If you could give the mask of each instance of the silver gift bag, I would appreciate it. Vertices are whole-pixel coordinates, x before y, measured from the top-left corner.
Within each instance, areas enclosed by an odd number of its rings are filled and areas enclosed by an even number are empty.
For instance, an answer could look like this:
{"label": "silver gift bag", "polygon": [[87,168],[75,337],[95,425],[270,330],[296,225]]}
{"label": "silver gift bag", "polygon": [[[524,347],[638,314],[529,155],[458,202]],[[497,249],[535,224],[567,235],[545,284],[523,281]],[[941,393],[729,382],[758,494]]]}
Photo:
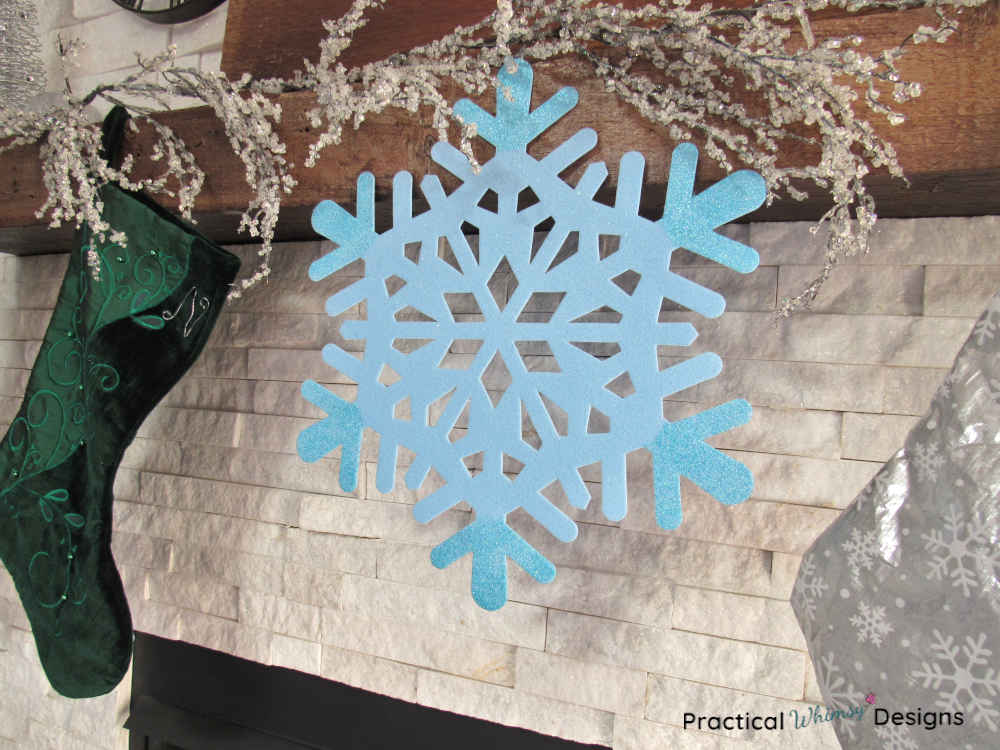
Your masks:
{"label": "silver gift bag", "polygon": [[[842,747],[887,750],[1000,748],[1000,467],[1000,294],[996,295],[977,323],[933,400],[930,411],[909,434],[904,445],[838,519],[814,543],[803,558],[792,596],[792,604],[804,633],[826,707],[844,714],[833,722]],[[867,709],[858,720],[855,706]]]}

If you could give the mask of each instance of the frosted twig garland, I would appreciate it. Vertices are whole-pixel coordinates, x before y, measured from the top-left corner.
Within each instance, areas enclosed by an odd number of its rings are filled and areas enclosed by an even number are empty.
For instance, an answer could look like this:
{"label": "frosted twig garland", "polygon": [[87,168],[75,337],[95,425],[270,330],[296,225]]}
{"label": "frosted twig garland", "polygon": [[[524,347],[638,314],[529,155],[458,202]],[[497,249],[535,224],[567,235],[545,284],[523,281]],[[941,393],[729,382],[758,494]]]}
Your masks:
{"label": "frosted twig garland", "polygon": [[[188,220],[206,177],[189,148],[169,127],[150,116],[155,111],[170,109],[169,98],[186,97],[210,105],[224,126],[232,148],[245,165],[246,179],[255,195],[241,218],[240,229],[261,240],[261,262],[255,273],[230,292],[231,300],[270,274],[270,254],[282,193],[289,193],[296,184],[284,155],[286,149],[272,126],[280,121],[281,107],[267,96],[250,89],[250,76],[231,82],[223,74],[203,72],[175,65],[174,48],[147,60],[138,55],[139,71],[116,83],[101,85],[80,98],[66,90],[63,105],[41,114],[7,109],[0,111],[0,136],[12,139],[0,148],[0,153],[20,145],[41,141],[42,171],[48,198],[35,215],[39,218],[48,217],[53,228],[70,221],[77,226],[87,222],[101,242],[110,234],[110,239],[127,243],[127,238],[104,222],[98,188],[110,180],[129,190],[144,190],[176,197],[180,214]],[[158,177],[132,180],[133,158],[129,153],[115,169],[101,155],[101,125],[90,122],[88,106],[98,98],[124,107],[131,113],[130,128],[136,133],[143,124],[157,132],[150,159],[164,164],[164,171]],[[73,44],[64,48],[71,53]]]}
{"label": "frosted twig garland", "polygon": [[[269,96],[291,91],[314,90],[317,100],[308,117],[319,134],[306,155],[305,166],[313,166],[327,147],[339,143],[346,125],[359,128],[368,116],[394,106],[414,113],[428,105],[439,137],[444,140],[455,117],[442,83],[449,78],[474,97],[491,87],[495,70],[514,54],[533,62],[571,55],[585,62],[608,88],[678,140],[694,139],[726,171],[743,165],[760,172],[768,184],[770,201],[779,194],[806,198],[793,182],[806,181],[830,192],[833,205],[816,226],[829,222],[830,240],[823,271],[799,296],[781,301],[780,316],[809,305],[839,259],[864,250],[877,214],[863,180],[872,168],[886,168],[891,175],[903,177],[895,151],[854,108],[859,96],[873,113],[897,125],[904,117],[893,107],[921,94],[920,84],[903,81],[896,64],[908,46],[931,40],[942,42],[955,31],[961,10],[986,0],[766,0],[749,8],[691,8],[689,0],[665,0],[636,9],[587,0],[498,0],[496,11],[472,26],[458,28],[440,40],[349,70],[338,60],[367,21],[366,12],[383,6],[383,0],[356,0],[344,17],[326,22],[319,60],[287,79],[227,81],[224,76],[175,67],[172,52],[141,63],[141,71],[119,83],[103,86],[42,117],[5,111],[0,116],[0,136],[14,136],[14,145],[45,138],[43,173],[49,196],[41,211],[49,213],[53,223],[86,220],[103,232],[96,188],[104,179],[166,193],[167,179],[177,179],[180,210],[188,216],[204,177],[190,152],[175,134],[151,119],[167,169],[158,179],[129,182],[130,160],[114,171],[97,158],[98,131],[85,122],[84,107],[98,97],[123,105],[142,118],[150,111],[129,103],[140,98],[163,110],[168,97],[186,96],[209,104],[222,122],[255,193],[240,226],[262,240],[260,267],[231,298],[270,274],[269,255],[282,197],[296,185],[275,127],[281,111]],[[810,15],[829,7],[886,12],[933,6],[938,16],[937,27],[921,26],[891,49],[874,56],[858,53],[861,37],[815,39]],[[776,166],[781,143],[804,140],[820,147],[818,163],[795,167]],[[731,99],[731,91],[742,86],[763,92],[769,112],[757,116]],[[460,147],[475,163],[471,143],[476,127],[460,122]]]}

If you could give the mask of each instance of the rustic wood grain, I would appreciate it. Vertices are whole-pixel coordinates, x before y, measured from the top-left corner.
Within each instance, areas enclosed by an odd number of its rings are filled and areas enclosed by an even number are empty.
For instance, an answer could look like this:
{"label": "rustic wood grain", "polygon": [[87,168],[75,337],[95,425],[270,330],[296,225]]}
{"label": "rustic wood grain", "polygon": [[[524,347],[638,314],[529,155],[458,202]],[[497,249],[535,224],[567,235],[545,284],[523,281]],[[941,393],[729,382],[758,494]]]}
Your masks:
{"label": "rustic wood grain", "polygon": [[[962,30],[944,45],[929,43],[918,46],[899,64],[906,78],[923,82],[926,94],[901,108],[910,119],[898,128],[879,122],[875,127],[895,145],[912,186],[876,173],[868,180],[882,216],[969,215],[1000,212],[1000,74],[995,51],[1000,48],[997,2],[964,14]],[[278,239],[299,239],[314,236],[308,226],[309,209],[323,198],[352,203],[356,175],[364,169],[376,173],[378,197],[388,197],[392,175],[405,168],[417,175],[436,170],[428,155],[436,136],[426,111],[417,115],[391,110],[368,118],[360,131],[346,130],[341,145],[327,149],[316,168],[293,170],[300,184],[284,203]],[[612,190],[621,154],[632,149],[645,153],[648,185],[643,209],[651,213],[661,210],[670,153],[674,145],[660,127],[653,126],[604,88],[579,60],[563,59],[536,64],[536,103],[566,84],[579,88],[580,105],[528,148],[540,157],[581,127],[593,127],[599,134],[599,145],[586,159],[607,161],[611,175],[605,193]],[[346,0],[302,0],[296,3],[274,3],[281,11],[262,11],[265,1],[231,0],[223,65],[232,76],[251,66],[255,74],[285,74],[316,47],[307,35],[296,36],[303,28],[321,36],[319,17],[335,13]],[[197,206],[204,228],[221,241],[234,241],[239,212],[249,199],[241,162],[232,154],[220,124],[206,107],[158,115],[187,141],[208,176]],[[408,48],[449,30],[455,23],[473,21],[491,7],[491,0],[399,0],[363,30],[345,61],[358,64]],[[67,243],[68,233],[48,231],[34,213],[44,200],[36,147],[23,147],[0,157],[0,246],[25,253]],[[846,18],[833,13],[813,24],[817,37],[858,32],[866,37],[866,47],[881,48],[897,42],[902,34],[934,19],[927,10]],[[304,113],[315,103],[311,93],[280,96],[284,114],[280,128],[292,161],[300,165],[315,136]],[[802,219],[819,217],[830,203],[821,193],[803,203],[782,200],[752,216],[756,219]],[[152,137],[142,132],[125,145],[136,153],[139,175],[156,173],[148,159]],[[817,155],[806,146],[784,149],[780,164],[807,163]],[[699,168],[699,183],[719,179],[721,170],[705,160]],[[312,17],[303,10],[321,5],[329,10]],[[583,170],[579,164],[564,175],[571,181]],[[492,110],[491,94],[480,101]]]}

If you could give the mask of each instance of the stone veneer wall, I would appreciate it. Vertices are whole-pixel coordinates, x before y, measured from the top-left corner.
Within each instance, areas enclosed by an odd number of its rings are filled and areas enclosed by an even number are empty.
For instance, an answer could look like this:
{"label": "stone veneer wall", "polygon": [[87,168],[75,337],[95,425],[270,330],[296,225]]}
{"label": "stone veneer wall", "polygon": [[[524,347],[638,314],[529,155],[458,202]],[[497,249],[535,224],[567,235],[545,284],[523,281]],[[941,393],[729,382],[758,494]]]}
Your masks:
{"label": "stone veneer wall", "polygon": [[[685,523],[676,532],[659,531],[652,518],[647,464],[631,462],[631,513],[622,524],[607,523],[595,510],[576,512],[581,537],[567,546],[522,526],[559,567],[555,583],[542,586],[513,573],[511,602],[497,614],[478,610],[468,594],[468,560],[442,572],[429,566],[428,549],[467,521],[468,511],[454,510],[425,528],[410,517],[415,494],[401,489],[383,496],[374,489],[374,465],[366,462],[356,493],[341,493],[334,458],[307,466],[294,455],[296,434],[318,414],[297,393],[303,378],[337,379],[320,358],[319,347],[336,336],[336,323],[321,312],[333,285],[308,281],[304,270],[329,244],[301,243],[278,247],[271,281],[225,311],[202,359],[144,424],[117,477],[114,547],[139,630],[295,669],[422,704],[623,750],[666,748],[837,748],[829,726],[750,734],[681,730],[683,714],[771,713],[821,699],[788,598],[802,553],[898,447],[923,411],[989,296],[1000,286],[1000,218],[881,221],[872,254],[839,267],[811,312],[774,325],[775,300],[798,290],[817,269],[823,246],[802,224],[758,224],[733,230],[760,250],[762,266],[747,278],[709,264],[687,266],[681,273],[727,293],[730,309],[716,321],[693,319],[701,334],[693,349],[718,351],[726,363],[720,378],[677,395],[667,410],[675,415],[741,395],[755,406],[752,423],[718,439],[718,445],[748,464],[757,479],[753,499],[728,509],[685,484]],[[0,748],[125,749],[128,682],[105,698],[73,703],[48,689],[7,572],[0,582]],[[66,256],[0,257],[0,428],[15,415],[66,264]],[[252,265],[253,249],[239,251]]]}
{"label": "stone veneer wall", "polygon": [[[115,82],[139,70],[136,58],[137,50],[146,58],[166,50],[171,43],[176,46],[177,64],[210,72],[220,70],[228,3],[223,4],[205,16],[185,23],[170,25],[156,24],[142,19],[109,0],[37,0],[40,38],[42,45],[48,92],[62,91],[67,78],[74,94],[81,95],[104,83]],[[57,51],[60,37],[64,42],[75,37],[85,45],[67,72],[63,70]],[[95,118],[102,117],[111,106],[101,102],[90,105]],[[173,107],[193,106],[192,100],[179,99],[170,102]]]}

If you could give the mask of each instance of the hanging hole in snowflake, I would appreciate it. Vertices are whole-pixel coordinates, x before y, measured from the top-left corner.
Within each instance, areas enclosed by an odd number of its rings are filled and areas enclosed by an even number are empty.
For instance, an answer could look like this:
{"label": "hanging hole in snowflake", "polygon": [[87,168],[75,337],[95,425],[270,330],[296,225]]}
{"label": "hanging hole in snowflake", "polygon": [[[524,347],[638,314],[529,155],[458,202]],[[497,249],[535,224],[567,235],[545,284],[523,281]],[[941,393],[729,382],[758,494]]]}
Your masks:
{"label": "hanging hole in snowflake", "polygon": [[501,354],[496,352],[480,377],[480,381],[493,406],[497,406],[512,382],[511,374]]}
{"label": "hanging hole in snowflake", "polygon": [[397,275],[392,275],[384,280],[384,283],[388,296],[393,296],[406,285],[406,281]]}
{"label": "hanging hole in snowflake", "polygon": [[427,424],[431,427],[435,427],[444,413],[450,400],[458,390],[456,386],[444,395],[429,404],[427,414]]}
{"label": "hanging hole in snowflake", "polygon": [[608,416],[592,406],[589,413],[587,429],[587,434],[605,434],[610,432],[610,420]]}
{"label": "hanging hole in snowflake", "polygon": [[566,295],[566,292],[534,292],[527,300],[516,322],[521,323],[549,323]]}
{"label": "hanging hole in snowflake", "polygon": [[568,436],[568,413],[543,393],[539,393],[543,405],[550,419],[553,428],[558,435],[564,437]]}
{"label": "hanging hole in snowflake", "polygon": [[557,373],[562,371],[555,356],[548,342],[543,340],[516,341],[515,345],[527,372],[544,372]]}
{"label": "hanging hole in snowflake", "polygon": [[394,318],[397,322],[436,322],[433,318],[411,305],[395,311]]}
{"label": "hanging hole in snowflake", "polygon": [[409,396],[407,396],[395,404],[393,408],[393,415],[395,419],[405,421],[412,421],[411,400]]}
{"label": "hanging hole in snowflake", "polygon": [[621,246],[621,239],[620,235],[614,234],[598,234],[599,252],[599,258],[603,260],[618,252]]}
{"label": "hanging hole in snowflake", "polygon": [[517,279],[505,255],[499,262],[487,283],[488,288],[496,303],[499,310],[503,311],[518,285]]}
{"label": "hanging hole in snowflake", "polygon": [[480,322],[485,319],[473,293],[462,293],[445,293],[444,296],[453,319],[456,322]]}
{"label": "hanging hole in snowflake", "polygon": [[523,211],[523,210],[539,203],[540,199],[530,186],[523,189],[518,193],[517,204],[517,212]]}
{"label": "hanging hole in snowflake", "polygon": [[466,468],[466,469],[470,476],[476,476],[482,469],[484,453],[483,450],[463,457],[462,456],[462,461]]}
{"label": "hanging hole in snowflake", "polygon": [[394,384],[400,380],[401,376],[391,367],[387,364],[383,364],[377,381],[384,386],[389,386]]}
{"label": "hanging hole in snowflake", "polygon": [[451,245],[446,236],[440,236],[438,242],[438,257],[461,274],[462,269],[460,264],[452,249]]}
{"label": "hanging hole in snowflake", "polygon": [[571,321],[571,323],[578,324],[588,323],[617,324],[621,322],[622,318],[621,312],[608,306],[602,306]]}
{"label": "hanging hole in snowflake", "polygon": [[410,354],[430,343],[433,339],[419,338],[395,338],[391,346],[402,354]]}
{"label": "hanging hole in snowflake", "polygon": [[454,425],[447,436],[450,443],[454,444],[468,435],[468,428],[471,406],[471,400],[467,400],[460,413]]}
{"label": "hanging hole in snowflake", "polygon": [[641,278],[640,274],[630,269],[613,278],[611,281],[624,291],[628,295],[633,295]]}
{"label": "hanging hole in snowflake", "polygon": [[502,456],[502,461],[503,473],[510,479],[517,476],[524,469],[525,464],[517,459],[505,453]]}
{"label": "hanging hole in snowflake", "polygon": [[422,243],[417,241],[406,243],[403,248],[404,257],[412,263],[419,264],[421,251]]}
{"label": "hanging hole in snowflake", "polygon": [[558,266],[577,254],[579,247],[579,232],[574,230],[568,233],[566,237],[547,270],[551,271]]}
{"label": "hanging hole in snowflake", "polygon": [[604,388],[621,398],[625,398],[636,392],[636,390],[628,372],[627,371],[622,373],[604,385]]}
{"label": "hanging hole in snowflake", "polygon": [[498,214],[499,198],[498,194],[492,189],[487,189],[477,204],[478,207],[495,214]]}
{"label": "hanging hole in snowflake", "polygon": [[540,449],[541,445],[541,440],[537,430],[525,404],[521,402],[521,438],[524,443],[536,450]]}
{"label": "hanging hole in snowflake", "polygon": [[570,344],[599,360],[607,359],[616,355],[621,352],[621,348],[617,342],[585,342],[571,341]]}

